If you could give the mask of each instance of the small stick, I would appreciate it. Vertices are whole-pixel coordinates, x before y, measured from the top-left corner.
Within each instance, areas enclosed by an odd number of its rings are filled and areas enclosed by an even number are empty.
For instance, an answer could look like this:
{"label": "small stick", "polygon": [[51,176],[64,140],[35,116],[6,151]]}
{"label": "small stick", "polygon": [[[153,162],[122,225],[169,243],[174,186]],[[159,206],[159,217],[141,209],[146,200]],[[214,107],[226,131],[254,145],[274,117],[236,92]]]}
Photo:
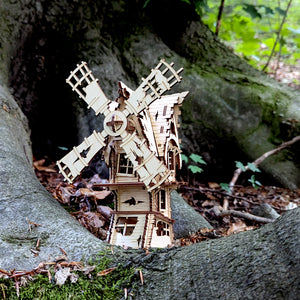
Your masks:
{"label": "small stick", "polygon": [[216,207],[214,209],[215,214],[220,217],[223,217],[231,215],[237,217],[242,218],[261,223],[270,223],[274,222],[274,220],[262,217],[256,216],[246,212],[241,212],[233,210],[226,210],[220,209]]}
{"label": "small stick", "polygon": [[139,273],[142,286],[144,283],[143,275],[141,270],[139,270]]}
{"label": "small stick", "polygon": [[[300,141],[300,136],[297,136],[292,139],[292,140],[282,143],[280,146],[265,153],[255,160],[253,163],[256,167],[264,160],[268,157],[275,154],[279,152],[285,148],[292,145],[293,144],[298,141]],[[232,192],[236,182],[238,178],[243,171],[241,168],[239,168],[234,171],[234,173],[233,177],[231,180],[229,184],[230,191]],[[245,166],[245,171],[246,171],[250,168],[247,166]]]}

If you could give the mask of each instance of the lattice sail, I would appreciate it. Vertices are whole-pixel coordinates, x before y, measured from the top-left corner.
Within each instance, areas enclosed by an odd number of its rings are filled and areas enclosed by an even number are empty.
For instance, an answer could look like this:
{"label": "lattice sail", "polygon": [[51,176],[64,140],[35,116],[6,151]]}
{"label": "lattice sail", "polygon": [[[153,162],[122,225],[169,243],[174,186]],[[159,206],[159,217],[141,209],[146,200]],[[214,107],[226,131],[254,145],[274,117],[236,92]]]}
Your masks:
{"label": "lattice sail", "polygon": [[71,72],[70,76],[67,78],[66,82],[71,86],[73,91],[74,91],[88,104],[88,108],[92,108],[95,112],[97,116],[100,113],[107,115],[109,112],[109,105],[111,102],[105,95],[98,83],[98,79],[94,77],[91,70],[87,66],[87,62],[82,62],[81,64],[77,64],[77,66],[75,70]]}
{"label": "lattice sail", "polygon": [[91,160],[102,148],[106,146],[105,141],[105,134],[98,133],[95,131],[87,138],[85,138],[83,142],[78,146],[73,148],[73,150],[71,151],[60,160],[57,163],[60,171],[66,179],[71,183],[81,172],[88,164]]}
{"label": "lattice sail", "polygon": [[168,64],[162,59],[159,64],[152,70],[150,74],[146,79],[142,79],[143,81],[141,85],[130,95],[129,99],[125,101],[126,107],[124,112],[126,115],[131,114],[137,115],[143,110],[147,108],[151,103],[157,99],[168,90],[176,84],[181,81],[182,77],[179,76],[179,73],[183,71],[183,67],[177,71],[173,68],[174,63]]}

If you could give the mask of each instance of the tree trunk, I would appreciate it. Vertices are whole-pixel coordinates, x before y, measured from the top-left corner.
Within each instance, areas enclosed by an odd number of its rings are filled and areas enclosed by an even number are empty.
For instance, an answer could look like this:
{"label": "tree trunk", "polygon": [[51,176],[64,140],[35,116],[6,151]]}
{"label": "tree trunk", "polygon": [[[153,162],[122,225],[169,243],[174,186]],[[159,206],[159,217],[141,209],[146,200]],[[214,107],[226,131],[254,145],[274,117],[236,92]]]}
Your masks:
{"label": "tree trunk", "polygon": [[155,252],[149,255],[134,256],[132,261],[142,267],[146,285],[140,286],[137,299],[274,299],[298,299],[300,290],[300,282],[298,274],[300,266],[300,259],[299,224],[300,210],[297,209],[280,218],[274,223],[266,225],[259,230],[242,233],[228,237],[201,243],[186,247]]}
{"label": "tree trunk", "polygon": [[[299,94],[268,79],[237,58],[210,33],[183,2],[151,1],[146,11],[142,10],[143,1],[110,1],[103,3],[92,1],[13,1],[3,0],[0,7],[0,159],[0,210],[1,214],[0,231],[0,269],[33,269],[40,261],[51,259],[60,253],[60,248],[64,249],[71,260],[80,260],[83,254],[87,258],[106,248],[106,244],[97,239],[77,223],[48,193],[37,180],[32,168],[32,155],[27,121],[14,99],[14,97],[28,118],[35,155],[47,153],[48,148],[58,156],[62,156],[56,146],[73,146],[77,138],[76,117],[83,137],[91,129],[97,129],[97,120],[89,114],[87,122],[81,102],[77,100],[77,112],[72,112],[72,95],[65,85],[64,80],[80,59],[87,59],[106,94],[111,98],[116,97],[118,78],[135,89],[141,76],[145,76],[161,56],[173,62],[179,67],[184,66],[186,70],[180,90],[191,90],[191,95],[183,109],[183,120],[184,146],[192,151],[202,150],[210,160],[216,159],[218,153],[215,149],[220,143],[213,144],[211,153],[206,139],[211,143],[219,139],[228,140],[242,149],[251,160],[267,149],[274,148],[275,140],[285,138],[280,130],[283,122],[290,118],[299,120]],[[266,225],[259,230],[244,233],[187,247],[158,250],[149,254],[115,248],[116,258],[142,267],[146,283],[138,288],[137,295],[139,299],[213,299],[217,298],[296,299],[299,292],[299,209],[285,214],[274,223]],[[264,169],[286,186],[294,187],[299,186],[299,171],[295,157],[299,150],[296,146],[288,152],[289,157],[277,156],[272,163],[266,163]],[[40,255],[35,257],[31,251],[38,239],[42,240]],[[164,8],[168,8],[168,13],[163,14]]]}

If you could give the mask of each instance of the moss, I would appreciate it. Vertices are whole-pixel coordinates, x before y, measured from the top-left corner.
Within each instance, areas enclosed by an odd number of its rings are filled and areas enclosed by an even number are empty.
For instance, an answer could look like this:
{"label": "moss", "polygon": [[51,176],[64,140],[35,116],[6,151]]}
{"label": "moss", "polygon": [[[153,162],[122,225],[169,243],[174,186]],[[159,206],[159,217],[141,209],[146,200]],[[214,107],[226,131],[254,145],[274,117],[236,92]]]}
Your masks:
{"label": "moss", "polygon": [[14,282],[10,279],[0,278],[0,298],[13,299],[86,299],[120,299],[124,294],[124,290],[126,287],[128,291],[132,291],[136,284],[137,279],[135,270],[130,267],[125,267],[120,264],[119,263],[114,271],[104,276],[97,276],[97,273],[106,269],[112,266],[113,262],[107,253],[101,253],[97,260],[89,261],[89,265],[95,265],[95,269],[88,275],[83,274],[81,271],[75,271],[73,272],[79,275],[77,283],[71,283],[68,279],[65,284],[60,287],[54,283],[54,271],[50,270],[52,277],[52,282],[50,283],[47,275],[36,275],[23,286],[19,289],[19,298],[17,295]]}

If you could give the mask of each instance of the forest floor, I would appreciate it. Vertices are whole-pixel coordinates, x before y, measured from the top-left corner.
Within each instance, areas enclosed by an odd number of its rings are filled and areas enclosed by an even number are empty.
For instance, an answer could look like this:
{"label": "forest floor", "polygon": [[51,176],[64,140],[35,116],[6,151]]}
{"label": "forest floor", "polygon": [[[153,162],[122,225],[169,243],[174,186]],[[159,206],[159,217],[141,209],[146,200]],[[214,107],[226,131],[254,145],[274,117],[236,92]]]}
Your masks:
{"label": "forest floor", "polygon": [[[189,237],[183,238],[175,243],[183,246],[202,241],[229,235],[244,231],[255,229],[277,217],[286,211],[300,206],[300,189],[294,190],[272,186],[262,186],[255,188],[252,186],[235,186],[233,193],[230,196],[226,191],[222,190],[219,184],[214,182],[209,182],[205,184],[183,184],[179,185],[178,191],[187,202],[213,226],[212,230],[205,229],[198,232]],[[67,183],[63,180],[63,176],[58,173],[55,163],[43,159],[34,162],[36,175],[42,184],[53,196],[59,202],[64,206],[66,210],[84,226],[97,237],[103,240],[106,240],[106,233],[109,227],[111,213],[113,208],[113,194],[101,186],[103,180],[96,174],[90,178],[80,178],[72,184]],[[262,209],[267,204],[267,212]],[[262,222],[258,217],[263,217]],[[221,211],[223,214],[217,213]]]}
{"label": "forest floor", "polygon": [[277,63],[274,59],[270,64],[269,68],[270,68],[269,76],[275,79],[276,80],[296,89],[300,90],[300,60],[295,64],[293,65],[289,65],[282,62]]}

